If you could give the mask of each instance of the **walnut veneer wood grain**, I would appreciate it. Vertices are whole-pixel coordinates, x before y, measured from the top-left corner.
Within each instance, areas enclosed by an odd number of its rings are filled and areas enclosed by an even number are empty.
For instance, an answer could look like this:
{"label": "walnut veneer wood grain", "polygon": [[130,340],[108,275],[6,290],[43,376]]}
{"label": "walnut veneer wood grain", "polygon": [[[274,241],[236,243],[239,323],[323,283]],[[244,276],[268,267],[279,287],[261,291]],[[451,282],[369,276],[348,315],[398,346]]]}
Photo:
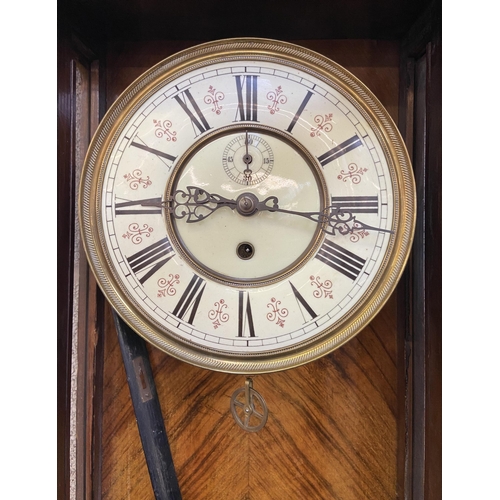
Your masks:
{"label": "walnut veneer wood grain", "polygon": [[[316,362],[285,372],[254,376],[254,387],[265,398],[269,408],[269,420],[259,433],[247,433],[237,426],[229,411],[230,396],[238,388],[244,386],[245,377],[218,373],[193,367],[170,357],[154,348],[150,348],[150,357],[183,499],[273,500],[290,499],[396,499],[396,366],[395,299],[391,299],[372,324],[346,345]],[[153,499],[153,495],[139,437],[113,324],[111,319],[107,320],[103,434],[103,499]]]}

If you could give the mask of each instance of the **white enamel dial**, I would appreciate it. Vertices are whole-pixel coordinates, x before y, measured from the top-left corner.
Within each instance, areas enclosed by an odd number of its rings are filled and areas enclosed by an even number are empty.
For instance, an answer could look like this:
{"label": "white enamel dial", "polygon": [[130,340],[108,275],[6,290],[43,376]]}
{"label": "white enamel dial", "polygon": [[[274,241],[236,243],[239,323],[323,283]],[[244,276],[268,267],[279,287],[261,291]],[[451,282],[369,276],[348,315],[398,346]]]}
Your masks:
{"label": "white enamel dial", "polygon": [[380,309],[397,282],[408,254],[413,228],[413,185],[405,151],[385,111],[357,80],[335,64],[301,48],[278,42],[246,40],[213,42],[166,60],[133,84],[108,113],[90,149],[82,183],[82,219],[88,257],[107,298],[127,322],[149,341],[172,355],[198,365],[217,370],[244,373],[272,371],[296,366],[333,350],[354,335]]}

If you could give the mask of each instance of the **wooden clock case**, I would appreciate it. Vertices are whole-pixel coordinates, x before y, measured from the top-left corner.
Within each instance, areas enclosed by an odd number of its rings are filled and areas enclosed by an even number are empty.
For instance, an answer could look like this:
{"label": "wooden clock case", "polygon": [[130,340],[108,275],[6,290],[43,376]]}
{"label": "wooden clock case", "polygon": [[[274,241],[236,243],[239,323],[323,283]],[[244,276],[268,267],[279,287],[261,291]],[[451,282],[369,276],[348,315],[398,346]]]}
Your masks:
{"label": "wooden clock case", "polygon": [[154,498],[139,437],[110,308],[98,290],[80,246],[76,208],[79,175],[88,142],[104,112],[130,82],[155,63],[180,50],[204,41],[239,36],[254,36],[287,40],[320,52],[348,69],[373,91],[397,123],[412,158],[417,187],[418,210],[416,234],[410,262],[396,292],[376,319],[355,338],[323,359],[289,371],[253,377],[254,387],[265,397],[270,411],[268,424],[259,433],[246,433],[235,424],[228,407],[231,394],[246,383],[244,377],[195,368],[148,347],[150,358],[183,499],[385,499],[431,500],[441,498],[441,3],[429,0],[407,3],[394,0],[361,0],[353,11],[351,2],[318,2],[305,7],[297,1],[247,4],[241,8],[227,2],[211,4],[189,0],[173,5],[156,1],[62,0],[58,8],[58,499],[147,499]]}

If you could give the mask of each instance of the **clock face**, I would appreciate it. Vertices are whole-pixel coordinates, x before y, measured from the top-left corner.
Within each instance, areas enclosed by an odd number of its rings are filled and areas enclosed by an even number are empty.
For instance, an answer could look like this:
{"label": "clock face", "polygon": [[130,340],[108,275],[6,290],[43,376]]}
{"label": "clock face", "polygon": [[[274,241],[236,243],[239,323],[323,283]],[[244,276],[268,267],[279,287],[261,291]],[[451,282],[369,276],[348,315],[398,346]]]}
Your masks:
{"label": "clock face", "polygon": [[386,111],[358,80],[330,60],[295,45],[259,39],[234,39],[201,45],[163,61],[133,83],[109,110],[92,141],[82,176],[80,218],[87,255],[101,288],[117,312],[144,338],[171,355],[205,368],[237,373],[254,373],[286,369],[318,358],[350,339],[377,313],[395,287],[407,259],[414,228],[414,186],[406,150]]}

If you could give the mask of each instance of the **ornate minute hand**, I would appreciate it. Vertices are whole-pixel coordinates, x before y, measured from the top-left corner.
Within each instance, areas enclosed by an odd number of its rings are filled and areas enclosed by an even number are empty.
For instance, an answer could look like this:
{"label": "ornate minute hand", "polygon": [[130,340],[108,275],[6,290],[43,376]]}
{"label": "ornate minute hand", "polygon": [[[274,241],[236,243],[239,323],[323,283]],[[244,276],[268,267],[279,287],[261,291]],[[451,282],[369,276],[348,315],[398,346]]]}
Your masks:
{"label": "ornate minute hand", "polygon": [[[274,196],[269,197],[261,202],[258,199],[253,193],[244,193],[237,198],[235,207],[238,212],[243,215],[252,215],[260,211],[277,212],[304,217],[322,225],[322,230],[328,234],[333,235],[338,233],[343,235],[352,233],[360,229],[373,230],[383,232],[393,233],[393,231],[368,225],[356,219],[352,212],[334,205],[326,207],[322,212],[302,212],[284,209],[279,208],[278,198]],[[244,200],[245,213],[242,212],[243,202]]]}
{"label": "ornate minute hand", "polygon": [[[393,233],[393,230],[384,229],[369,225],[357,220],[355,215],[348,210],[340,208],[337,206],[329,206],[320,212],[302,212],[284,209],[279,208],[277,197],[270,197],[261,202],[257,203],[255,212],[260,211],[264,211],[277,212],[304,217],[315,222],[323,225],[322,230],[328,234],[333,235],[338,233],[343,235],[352,233],[360,229],[373,230],[381,232]],[[268,205],[272,202],[271,206]]]}

